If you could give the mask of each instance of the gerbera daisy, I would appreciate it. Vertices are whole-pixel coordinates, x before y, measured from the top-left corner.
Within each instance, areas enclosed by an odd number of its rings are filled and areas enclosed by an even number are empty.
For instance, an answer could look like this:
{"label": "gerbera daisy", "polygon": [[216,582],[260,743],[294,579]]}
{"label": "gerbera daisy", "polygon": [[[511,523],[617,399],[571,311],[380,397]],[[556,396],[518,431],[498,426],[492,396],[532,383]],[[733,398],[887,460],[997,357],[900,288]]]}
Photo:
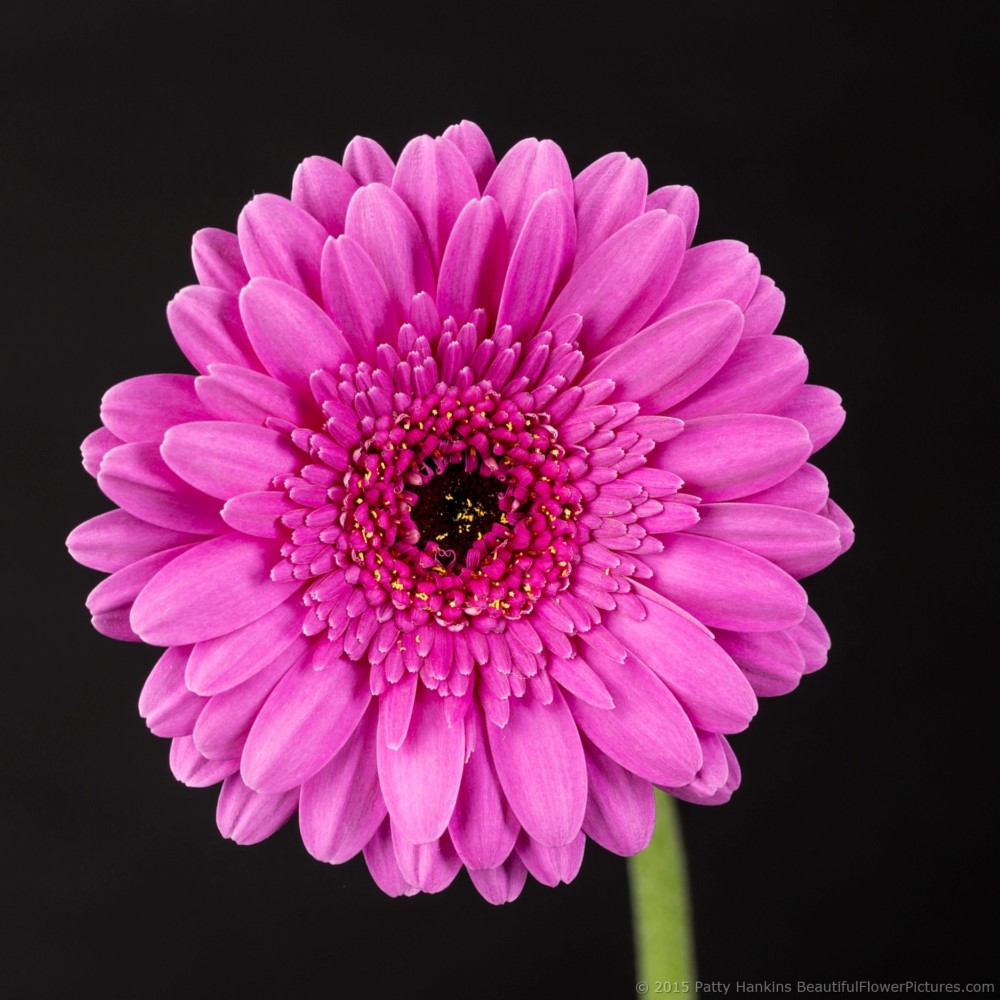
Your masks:
{"label": "gerbera daisy", "polygon": [[642,850],[653,832],[654,784],[689,802],[724,803],[739,783],[739,767],[726,737],[747,727],[760,696],[784,693],[825,662],[829,639],[797,580],[824,567],[852,543],[852,529],[809,457],[838,431],[844,416],[836,392],[806,383],[807,359],[796,341],[774,334],[785,300],[744,244],[726,240],[692,247],[698,202],[690,187],[648,188],[646,167],[622,153],[607,154],[574,176],[556,143],[526,138],[497,161],[482,130],[465,121],[439,136],[412,139],[395,163],[374,140],[354,138],[340,163],[312,156],[295,171],[290,197],[255,196],[230,232],[206,228],[193,237],[196,284],[181,291],[167,309],[172,333],[197,373],[141,376],[113,387],[102,400],[102,427],[83,442],[84,463],[116,508],[77,527],[67,544],[78,561],[111,574],[88,597],[96,628],[108,636],[166,647],[143,690],[139,708],[154,733],[170,738],[173,774],[191,786],[221,784],[217,817],[222,834],[244,844],[264,839],[297,813],[304,846],[319,860],[340,864],[362,851],[376,882],[391,895],[444,889],[464,865],[483,897],[498,904],[518,896],[528,872],[547,885],[573,879],[588,837],[622,856]]}

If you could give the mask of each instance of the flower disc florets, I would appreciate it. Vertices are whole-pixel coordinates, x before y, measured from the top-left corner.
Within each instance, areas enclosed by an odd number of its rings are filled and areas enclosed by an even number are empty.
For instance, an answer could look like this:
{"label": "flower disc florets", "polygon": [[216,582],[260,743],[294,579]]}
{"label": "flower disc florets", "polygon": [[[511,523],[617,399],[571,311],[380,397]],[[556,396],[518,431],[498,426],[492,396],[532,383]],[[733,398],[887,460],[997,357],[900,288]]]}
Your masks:
{"label": "flower disc florets", "polygon": [[[485,613],[480,631],[497,631],[499,618],[519,618],[544,593],[553,594],[563,587],[578,554],[574,542],[580,494],[570,483],[555,432],[538,413],[522,413],[516,401],[500,397],[486,381],[462,389],[440,387],[425,397],[414,399],[401,411],[374,417],[374,432],[352,452],[350,468],[340,487],[328,489],[329,502],[340,505],[336,562],[342,568],[361,567],[359,579],[366,592],[382,590],[384,597],[369,597],[369,603],[413,610],[408,619],[418,626],[431,618],[446,626],[459,629]],[[485,532],[465,537],[480,521],[484,527],[490,513],[482,501],[456,502],[453,525],[437,524],[446,530],[425,538],[418,526],[417,508],[426,489],[437,478],[450,478],[455,494],[483,492],[483,485],[469,478],[478,475],[493,483],[486,490],[498,514]],[[424,515],[432,526],[437,511]],[[297,547],[286,553],[296,563]]]}
{"label": "flower disc florets", "polygon": [[218,827],[241,844],[264,839],[297,812],[304,845],[318,859],[337,864],[362,851],[375,880],[389,894],[440,891],[463,869],[490,902],[515,899],[529,872],[547,885],[574,878],[588,838],[624,856],[642,849],[653,832],[653,785],[693,802],[725,803],[741,781],[728,736],[747,727],[760,697],[785,693],[825,663],[829,641],[799,582],[850,547],[854,531],[809,458],[838,431],[844,415],[836,392],[806,382],[806,356],[795,341],[775,333],[785,300],[744,244],[724,240],[692,247],[698,201],[688,187],[649,189],[644,165],[621,154],[607,155],[574,176],[553,142],[524,139],[497,162],[483,132],[467,121],[436,138],[414,138],[396,163],[372,140],[352,140],[342,164],[313,156],[296,171],[291,200],[262,194],[243,210],[235,234],[212,229],[195,234],[197,284],[181,291],[167,311],[176,340],[199,374],[142,376],[113,387],[102,402],[103,426],[84,442],[85,465],[117,508],[76,528],[68,542],[79,561],[112,574],[87,599],[96,627],[109,636],[167,647],[145,685],[139,707],[154,732],[172,739],[171,768],[182,782],[221,786]]}
{"label": "flower disc florets", "polygon": [[565,450],[545,413],[536,413],[528,376],[512,377],[521,348],[512,349],[509,325],[485,338],[486,315],[479,309],[462,328],[449,316],[437,336],[418,335],[411,323],[400,328],[396,347],[380,343],[374,364],[342,365],[335,379],[325,372],[314,373],[310,385],[325,419],[322,429],[293,428],[290,439],[314,460],[294,475],[274,479],[294,507],[279,518],[291,538],[280,548],[283,559],[272,572],[274,580],[313,580],[302,600],[313,612],[305,627],[309,635],[323,631],[353,660],[368,659],[377,687],[418,671],[426,687],[461,696],[468,690],[470,670],[455,670],[439,656],[427,663],[439,625],[454,632],[469,626],[482,633],[504,633],[507,623],[531,613],[537,601],[564,591],[579,556],[581,493],[572,483]]}

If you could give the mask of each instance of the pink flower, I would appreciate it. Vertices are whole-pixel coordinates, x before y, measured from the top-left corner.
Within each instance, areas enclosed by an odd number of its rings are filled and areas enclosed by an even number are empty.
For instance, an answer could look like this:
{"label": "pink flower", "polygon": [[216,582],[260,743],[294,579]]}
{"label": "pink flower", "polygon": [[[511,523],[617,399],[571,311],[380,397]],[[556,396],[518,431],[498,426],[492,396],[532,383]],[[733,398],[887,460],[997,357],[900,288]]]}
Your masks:
{"label": "pink flower", "polygon": [[102,426],[83,442],[84,463],[116,508],[77,527],[67,542],[76,560],[110,574],[88,597],[95,627],[107,636],[166,647],[144,687],[139,707],[154,734],[172,738],[171,769],[187,785],[221,784],[217,817],[222,834],[244,844],[263,840],[297,812],[305,848],[334,865],[362,851],[375,880],[390,895],[441,891],[464,865],[480,893],[494,904],[516,898],[529,872],[546,885],[574,878],[588,837],[621,856],[641,851],[653,833],[653,784],[691,802],[725,803],[739,783],[739,767],[725,736],[747,727],[760,696],[786,693],[825,662],[829,639],[797,580],[826,566],[852,543],[852,529],[809,457],[836,433],[844,418],[837,393],[806,382],[807,359],[796,341],[774,334],[785,299],[742,242],[721,241],[690,248],[699,209],[690,187],[649,188],[642,162],[610,153],[575,176],[553,141],[522,140],[498,162],[479,127],[466,123],[410,141],[395,164],[375,141],[355,138],[340,163],[312,156],[296,170],[290,199],[265,193],[245,206],[234,233],[205,228],[193,237],[196,285],[183,289],[167,309],[175,339],[198,373],[141,376],[112,387],[102,401]]}

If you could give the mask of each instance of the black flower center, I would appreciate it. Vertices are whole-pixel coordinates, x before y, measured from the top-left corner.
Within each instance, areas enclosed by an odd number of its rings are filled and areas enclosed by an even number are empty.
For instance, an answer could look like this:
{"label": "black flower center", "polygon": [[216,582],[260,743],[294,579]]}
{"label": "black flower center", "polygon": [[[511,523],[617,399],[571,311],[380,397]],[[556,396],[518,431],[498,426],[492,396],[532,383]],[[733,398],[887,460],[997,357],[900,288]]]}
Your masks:
{"label": "black flower center", "polygon": [[497,501],[504,491],[504,485],[493,477],[484,475],[477,471],[466,472],[461,463],[451,463],[442,473],[435,475],[426,483],[413,489],[418,498],[411,515],[420,533],[420,540],[426,550],[432,541],[441,550],[454,552],[455,561],[462,565],[469,547],[486,534],[494,524],[501,523],[502,514]]}

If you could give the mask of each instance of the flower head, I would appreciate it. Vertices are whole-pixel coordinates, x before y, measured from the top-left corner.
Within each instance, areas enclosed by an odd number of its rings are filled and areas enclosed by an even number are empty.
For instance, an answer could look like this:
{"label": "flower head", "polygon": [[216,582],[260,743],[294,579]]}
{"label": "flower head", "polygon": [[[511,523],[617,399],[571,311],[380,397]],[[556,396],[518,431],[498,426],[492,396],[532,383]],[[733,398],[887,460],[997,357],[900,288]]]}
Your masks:
{"label": "flower head", "polygon": [[642,850],[653,832],[653,784],[691,802],[724,803],[739,783],[739,767],[725,736],[747,727],[760,696],[784,693],[825,662],[829,639],[799,583],[850,546],[853,531],[809,457],[838,431],[844,415],[834,391],[806,383],[807,359],[796,341],[774,334],[785,300],[744,244],[725,240],[691,248],[698,203],[690,187],[649,188],[644,164],[615,152],[574,175],[552,141],[522,140],[497,163],[483,131],[466,121],[437,137],[414,138],[395,164],[375,141],[353,139],[341,164],[312,156],[296,170],[290,200],[265,193],[246,205],[234,233],[205,228],[193,240],[197,284],[181,291],[167,309],[174,338],[199,374],[149,375],[122,382],[104,395],[101,428],[84,441],[84,463],[116,508],[79,526],[67,541],[75,559],[110,574],[87,599],[98,631],[166,648],[144,687],[139,707],[154,734],[170,737],[173,774],[192,786],[222,783],[217,816],[221,833],[243,844],[263,840],[297,812],[304,846],[319,860],[338,864],[362,851],[375,880],[390,895],[443,889],[464,865],[482,896],[495,903],[516,898],[529,872],[547,885],[575,877],[587,837],[623,856]]}

